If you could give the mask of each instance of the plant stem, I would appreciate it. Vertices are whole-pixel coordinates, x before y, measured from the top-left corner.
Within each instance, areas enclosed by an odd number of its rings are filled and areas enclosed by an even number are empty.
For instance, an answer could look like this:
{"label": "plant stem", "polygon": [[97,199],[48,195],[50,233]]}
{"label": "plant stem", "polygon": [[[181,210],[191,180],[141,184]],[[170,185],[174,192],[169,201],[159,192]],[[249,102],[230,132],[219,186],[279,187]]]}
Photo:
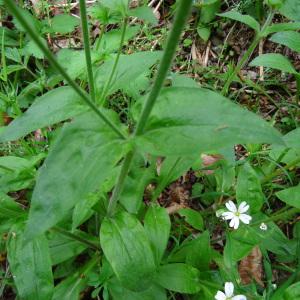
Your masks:
{"label": "plant stem", "polygon": [[38,35],[33,31],[31,27],[23,17],[18,10],[17,6],[15,5],[14,1],[10,0],[4,0],[9,9],[25,29],[26,31],[33,40],[41,50],[47,58],[51,64],[64,78],[68,83],[77,93],[81,98],[100,118],[122,139],[126,139],[126,137],[116,125],[102,113],[96,105],[90,99],[86,92],[79,87],[76,82],[71,79],[71,78],[63,68],[57,61],[54,56],[50,51],[43,43]]}
{"label": "plant stem", "polygon": [[222,95],[226,96],[229,88],[236,75],[238,74],[245,65],[255,49],[259,43],[263,36],[261,33],[263,33],[266,27],[269,26],[272,20],[274,15],[274,11],[270,11],[264,24],[260,32],[260,33],[256,33],[256,35],[254,39],[251,44],[238,63],[233,71],[229,76],[221,92]]}
{"label": "plant stem", "polygon": [[127,26],[128,22],[128,18],[126,17],[125,17],[122,28],[122,32],[121,37],[120,44],[117,55],[115,59],[113,67],[110,74],[109,78],[106,83],[103,89],[101,94],[100,101],[101,106],[105,105],[105,99],[107,95],[108,89],[109,89],[114,76],[116,71],[122,50],[124,43]]}
{"label": "plant stem", "polygon": [[95,46],[95,50],[98,51],[103,37],[105,31],[105,27],[104,23],[101,27],[100,33],[96,44]]}
{"label": "plant stem", "polygon": [[56,226],[52,228],[52,230],[57,232],[67,237],[77,241],[88,246],[88,247],[98,251],[102,249],[100,247],[99,245],[88,240],[70,232],[62,228]]}
{"label": "plant stem", "polygon": [[[180,39],[181,32],[182,32],[192,6],[193,0],[181,0],[178,9],[173,26],[170,34],[168,40],[158,71],[154,84],[150,93],[147,99],[141,115],[138,122],[137,127],[133,135],[133,138],[138,135],[142,134],[147,121],[152,109],[159,94],[163,85],[165,79],[170,68],[176,49]],[[123,188],[126,176],[127,176],[135,151],[131,150],[126,156],[123,163],[120,174],[119,174],[116,185],[114,189],[113,194],[110,200],[107,213],[110,218],[113,214],[118,200]]]}
{"label": "plant stem", "polygon": [[91,54],[90,45],[89,30],[87,17],[85,0],[80,0],[80,12],[82,28],[84,42],[84,46],[86,61],[88,77],[89,85],[89,90],[92,101],[95,103],[95,95],[94,80],[92,67]]}
{"label": "plant stem", "polygon": [[175,54],[176,50],[180,37],[181,33],[183,30],[193,2],[192,0],[182,0],[179,4],[178,11],[175,17],[174,24],[168,39],[159,68],[153,87],[147,99],[140,117],[137,126],[135,133],[136,136],[142,134],[149,116],[157,98],[163,86],[164,81],[171,66],[172,61]]}

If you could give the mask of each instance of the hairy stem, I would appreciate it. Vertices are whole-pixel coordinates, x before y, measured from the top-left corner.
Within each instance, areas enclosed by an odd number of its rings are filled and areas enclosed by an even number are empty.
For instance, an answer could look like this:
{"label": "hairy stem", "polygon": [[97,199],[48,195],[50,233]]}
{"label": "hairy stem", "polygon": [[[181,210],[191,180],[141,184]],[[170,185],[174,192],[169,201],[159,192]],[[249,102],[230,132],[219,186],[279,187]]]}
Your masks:
{"label": "hairy stem", "polygon": [[254,39],[251,44],[238,63],[233,71],[229,76],[221,92],[222,95],[226,96],[228,92],[228,90],[231,84],[236,76],[246,64],[253,52],[259,43],[263,36],[261,33],[263,33],[266,27],[269,26],[272,21],[274,14],[272,10],[268,15],[266,20],[261,30],[261,32],[256,34],[256,35]]}
{"label": "hairy stem", "polygon": [[120,44],[117,55],[115,59],[113,67],[110,74],[109,78],[106,83],[102,91],[100,99],[100,103],[102,106],[105,105],[105,102],[108,90],[109,89],[112,82],[117,68],[124,43],[126,32],[128,22],[128,18],[126,17],[124,20],[124,22],[122,28],[122,32],[121,37]]}
{"label": "hairy stem", "polygon": [[89,90],[92,101],[95,103],[95,93],[94,80],[92,67],[91,54],[90,45],[89,30],[87,17],[85,0],[80,0],[80,12],[82,28],[84,44],[84,46],[86,61],[88,77],[89,85]]}
{"label": "hairy stem", "polygon": [[[178,9],[173,26],[170,34],[168,40],[158,71],[154,84],[150,93],[147,99],[141,115],[138,122],[137,127],[132,137],[142,134],[149,116],[157,98],[162,88],[165,79],[169,70],[179,42],[181,33],[182,32],[192,6],[193,0],[181,0]],[[111,197],[107,213],[109,217],[112,216],[114,212],[117,202],[122,191],[124,186],[125,179],[128,173],[132,160],[134,156],[134,151],[130,151],[126,156],[123,163],[112,197]]]}
{"label": "hairy stem", "polygon": [[54,55],[50,51],[44,44],[37,33],[33,31],[31,27],[20,13],[18,9],[13,0],[5,0],[6,5],[12,13],[17,19],[24,28],[28,34],[37,45],[44,54],[49,61],[52,66],[59,72],[68,83],[77,93],[81,98],[100,118],[122,139],[126,139],[126,137],[118,127],[109,119],[104,115],[90,98],[87,93],[78,86],[76,82],[71,79],[71,78],[64,69],[57,61]]}

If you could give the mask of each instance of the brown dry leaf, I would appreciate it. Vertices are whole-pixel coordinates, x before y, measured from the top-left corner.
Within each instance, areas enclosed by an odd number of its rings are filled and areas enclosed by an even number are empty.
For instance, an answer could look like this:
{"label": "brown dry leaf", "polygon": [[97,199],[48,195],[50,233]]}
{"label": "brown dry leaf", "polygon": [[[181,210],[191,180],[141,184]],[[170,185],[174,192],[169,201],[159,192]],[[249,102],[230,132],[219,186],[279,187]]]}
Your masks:
{"label": "brown dry leaf", "polygon": [[239,265],[239,273],[243,284],[247,284],[251,283],[253,279],[261,286],[264,287],[264,284],[262,280],[263,278],[262,256],[262,254],[258,246],[257,246],[255,247],[254,247],[249,255],[243,259],[241,261]]}
{"label": "brown dry leaf", "polygon": [[[222,155],[213,155],[201,154],[201,157],[203,164],[204,167],[208,167],[214,164],[220,160],[224,158],[223,157]],[[214,172],[214,170],[204,170],[203,173],[207,175],[215,173]]]}

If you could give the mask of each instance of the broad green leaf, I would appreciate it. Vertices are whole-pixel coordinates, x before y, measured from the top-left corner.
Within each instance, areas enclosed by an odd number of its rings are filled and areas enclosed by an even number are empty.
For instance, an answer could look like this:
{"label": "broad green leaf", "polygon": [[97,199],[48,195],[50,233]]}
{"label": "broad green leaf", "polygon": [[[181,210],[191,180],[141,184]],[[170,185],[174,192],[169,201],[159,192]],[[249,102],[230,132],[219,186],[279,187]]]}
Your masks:
{"label": "broad green leaf", "polygon": [[131,165],[130,171],[127,176],[125,180],[124,187],[120,197],[120,202],[127,211],[134,214],[138,214],[138,213],[143,205],[143,201],[142,201],[146,188],[151,181],[155,178],[154,169],[155,165],[151,165],[145,168],[145,162],[144,157],[136,155]]}
{"label": "broad green leaf", "polygon": [[292,50],[300,53],[300,34],[299,32],[291,31],[285,31],[283,32],[279,32],[274,34],[270,39],[273,42],[278,43],[284,45],[288,47]]}
{"label": "broad green leaf", "polygon": [[215,19],[216,15],[219,10],[221,5],[221,1],[219,0],[211,0],[209,1],[203,1],[203,3],[201,3],[201,8],[199,20],[202,24],[207,24],[211,22]]}
{"label": "broad green leaf", "polygon": [[2,38],[4,34],[4,41],[3,39],[4,46],[11,47],[15,46],[19,46],[18,35],[17,33],[12,30],[9,29],[5,27],[1,27],[0,25],[0,35],[1,45],[2,43]]}
{"label": "broad green leaf", "polygon": [[4,219],[17,218],[25,214],[21,207],[16,201],[5,194],[4,193],[0,193],[0,219]]}
{"label": "broad green leaf", "polygon": [[28,134],[33,131],[65,120],[75,116],[88,109],[82,102],[80,98],[72,88],[68,87],[59,87],[36,99],[35,101],[26,112],[9,124],[0,134],[0,142],[12,141]]}
{"label": "broad green leaf", "polygon": [[210,236],[208,231],[205,231],[194,239],[187,238],[173,254],[168,258],[168,262],[183,262],[196,268],[202,271],[209,270],[209,265],[211,261],[212,257],[210,243]]}
{"label": "broad green leaf", "polygon": [[[50,150],[47,158],[40,169],[36,184],[32,197],[28,223],[26,232],[27,238],[31,238],[44,232],[63,219],[79,201],[87,197],[89,193],[95,192],[102,182],[109,176],[117,162],[121,159],[123,152],[122,142],[110,128],[95,115],[92,111],[91,113],[86,113],[78,117],[73,122],[64,125]],[[110,118],[115,115],[109,114]],[[39,224],[38,228],[35,224]]]}
{"label": "broad green leaf", "polygon": [[149,240],[143,227],[137,219],[126,212],[120,212],[112,218],[105,218],[101,225],[100,236],[100,242],[105,256],[111,265],[117,277],[125,288],[136,292],[143,291],[149,288],[151,284],[151,280],[155,271],[155,263]]}
{"label": "broad green leaf", "polygon": [[254,18],[249,15],[243,15],[237,11],[230,11],[220,14],[218,14],[219,16],[224,17],[237,21],[241,22],[247,25],[251,28],[258,32],[260,31],[260,25]]}
{"label": "broad green leaf", "polygon": [[50,21],[51,23],[51,30],[56,33],[66,34],[71,32],[74,31],[75,27],[79,25],[81,20],[73,16],[66,14],[55,15]]}
{"label": "broad green leaf", "polygon": [[236,197],[239,204],[245,200],[250,207],[248,213],[255,213],[259,211],[264,203],[265,199],[262,189],[259,177],[253,168],[246,162],[241,168],[239,172],[237,180],[236,193]]}
{"label": "broad green leaf", "polygon": [[[122,34],[122,29],[113,29],[104,34],[99,45],[99,51],[109,53],[113,52],[118,50],[120,46],[120,42]],[[134,37],[139,31],[140,30],[140,26],[129,26],[126,30],[125,36],[124,39],[124,44]],[[97,40],[96,43],[97,45]]]}
{"label": "broad green leaf", "polygon": [[[161,93],[152,111],[143,135],[136,137],[135,141],[142,151],[157,155],[167,156],[170,155],[194,155],[198,153],[210,151],[215,151],[241,143],[282,143],[280,134],[266,122],[261,118],[233,103],[229,100],[216,93],[206,89],[200,88],[166,88]],[[138,110],[142,106],[140,101],[135,109]]]}
{"label": "broad green leaf", "polygon": [[175,264],[169,264],[161,266],[158,270],[155,279],[156,283],[161,286],[169,290],[181,293],[189,294],[193,294],[198,292],[201,287],[199,281],[199,271],[196,269],[186,264],[177,263]]}
{"label": "broad green leaf", "polygon": [[183,208],[178,211],[178,214],[183,217],[184,217],[186,222],[194,228],[198,230],[203,230],[204,228],[203,219],[200,213],[192,209],[188,208]]}
{"label": "broad green leaf", "polygon": [[100,3],[96,2],[96,3],[88,8],[88,12],[90,16],[94,19],[98,20],[102,25],[114,24],[119,23],[122,21],[122,15],[121,13],[116,11],[112,11],[109,7],[105,6],[101,1]]}
{"label": "broad green leaf", "polygon": [[116,278],[112,279],[108,282],[108,287],[109,291],[112,296],[113,300],[163,300],[167,300],[167,296],[165,290],[162,288],[156,285],[152,285],[150,288],[145,291],[139,292],[134,292],[124,288]]}
{"label": "broad green leaf", "polygon": [[206,42],[208,41],[211,34],[211,30],[210,27],[201,25],[200,23],[197,28],[197,32],[200,37],[201,38]]}
{"label": "broad green leaf", "polygon": [[287,288],[283,294],[283,300],[291,300],[300,299],[300,281],[298,281]]}
{"label": "broad green leaf", "polygon": [[[138,76],[144,73],[146,69],[148,69],[156,63],[160,58],[162,52],[154,52],[146,51],[144,52],[140,52],[129,55],[121,55],[119,61],[117,68],[115,72],[115,76],[108,91],[108,95],[113,93],[120,89],[126,88],[129,82],[134,82]],[[113,67],[115,61],[115,57],[111,57],[109,60],[105,61],[103,65],[98,68],[95,73],[95,84],[98,88],[98,93],[102,90],[105,85],[108,78],[108,74],[110,74]]]}
{"label": "broad green leaf", "polygon": [[129,0],[102,0],[101,3],[102,4],[107,7],[113,11],[118,12],[124,16],[126,16],[128,15],[129,7]]}
{"label": "broad green leaf", "polygon": [[[84,79],[86,76],[86,65],[85,54],[84,50],[74,50],[66,48],[64,48],[59,51],[57,55],[57,59],[59,63],[63,66],[65,70],[72,79],[75,79],[82,76]],[[101,55],[99,52],[91,50],[91,59],[92,63],[93,63],[101,59]]]}
{"label": "broad green leaf", "polygon": [[[24,9],[19,6],[18,5],[17,9],[19,13],[20,13],[27,23],[31,28],[31,30],[38,34],[41,29],[42,24],[41,23],[38,19],[31,14],[28,9]],[[17,19],[18,18],[14,17],[13,21],[16,27],[19,31],[26,32],[26,30]]]}
{"label": "broad green leaf", "polygon": [[55,288],[53,298],[50,300],[79,300],[80,298],[80,294],[84,289],[87,285],[88,278],[87,277],[97,262],[97,257],[94,257],[88,262],[79,270],[59,283]]}
{"label": "broad green leaf", "polygon": [[156,264],[159,265],[167,246],[168,241],[170,232],[171,224],[169,216],[165,208],[161,207],[157,205],[151,205],[148,209],[144,221],[144,227],[147,235],[150,241],[151,247],[152,247]]}
{"label": "broad green leaf", "polygon": [[289,188],[282,190],[276,193],[276,196],[282,201],[289,205],[300,209],[300,183],[299,185]]}
{"label": "broad green leaf", "polygon": [[285,135],[283,137],[284,143],[285,141],[286,146],[276,145],[272,145],[272,149],[270,153],[270,156],[276,161],[280,159],[280,162],[283,162],[287,164],[300,158],[300,128],[296,128],[296,129],[291,131]]}
{"label": "broad green leaf", "polygon": [[[51,257],[52,265],[56,265],[61,263],[73,257],[78,255],[84,251],[87,247],[87,245],[80,242],[76,240],[66,236],[58,232],[54,232],[54,233],[50,235],[49,240],[50,255]],[[91,236],[79,230],[76,230],[72,233],[91,242],[97,242],[97,238],[91,238]]]}
{"label": "broad green leaf", "polygon": [[[44,54],[42,50],[37,45],[33,40],[30,40],[25,46],[23,49],[23,55],[33,56],[34,57],[39,59],[43,59],[44,58]],[[47,46],[47,44],[46,40],[41,38],[40,41],[45,45],[43,46]]]}
{"label": "broad green leaf", "polygon": [[281,23],[273,24],[269,26],[261,33],[263,37],[273,33],[285,31],[298,30],[300,29],[300,22],[291,22],[289,23]]}
{"label": "broad green leaf", "polygon": [[270,53],[266,54],[262,54],[257,57],[253,60],[251,61],[250,66],[260,66],[267,67],[279,70],[285,72],[293,74],[297,74],[297,72],[289,60],[281,54],[277,53]]}
{"label": "broad green leaf", "polygon": [[292,20],[299,21],[300,21],[300,4],[299,0],[285,0],[279,10],[281,14],[282,14],[286,17]]}
{"label": "broad green leaf", "polygon": [[48,244],[48,242],[45,236],[41,235],[28,243],[24,244],[23,233],[23,224],[16,224],[11,230],[7,248],[8,254],[8,259],[10,266],[10,270],[13,275],[14,281],[16,285],[20,299],[29,300],[35,299],[38,300],[51,300],[54,287],[51,266],[51,262]]}
{"label": "broad green leaf", "polygon": [[142,6],[130,10],[129,12],[130,16],[135,17],[144,21],[151,24],[156,25],[158,24],[158,22],[153,12],[153,10],[151,7],[147,6]]}

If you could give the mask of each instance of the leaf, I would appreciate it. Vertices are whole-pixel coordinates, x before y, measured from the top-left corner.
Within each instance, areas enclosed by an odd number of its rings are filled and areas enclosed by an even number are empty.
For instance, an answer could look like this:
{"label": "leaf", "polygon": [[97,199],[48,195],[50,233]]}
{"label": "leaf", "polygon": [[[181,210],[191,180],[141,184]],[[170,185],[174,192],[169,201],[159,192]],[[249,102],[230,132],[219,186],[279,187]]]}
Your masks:
{"label": "leaf", "polygon": [[[129,55],[121,55],[119,61],[118,65],[115,72],[115,76],[110,86],[108,91],[108,95],[113,93],[120,89],[126,88],[129,82],[134,82],[138,76],[142,74],[159,60],[162,53],[157,51],[155,52],[146,51],[144,52],[140,52]],[[115,61],[115,57],[113,57],[106,61],[96,70],[95,75],[95,86],[98,87],[98,94],[103,88],[107,80],[107,74],[110,74],[113,67]]]}
{"label": "leaf", "polygon": [[300,22],[292,22],[288,23],[281,23],[273,24],[267,27],[261,34],[261,35],[265,37],[266,36],[273,33],[277,32],[295,30],[299,30],[300,28]]}
{"label": "leaf", "polygon": [[203,1],[203,3],[201,3],[201,8],[199,21],[201,21],[198,23],[207,24],[211,22],[215,19],[216,15],[219,10],[221,5],[221,1],[219,0],[213,0],[211,1]]}
{"label": "leaf", "polygon": [[270,39],[273,42],[278,43],[284,45],[288,47],[292,50],[300,53],[300,34],[299,32],[291,31],[285,31],[283,32],[279,32],[274,34]]}
{"label": "leaf", "polygon": [[51,28],[53,32],[58,33],[64,34],[69,33],[74,31],[75,27],[79,25],[81,20],[73,16],[66,14],[55,15],[50,21],[51,21]]}
{"label": "leaf", "polygon": [[[24,9],[19,6],[16,7],[16,8],[26,22],[31,28],[31,30],[37,34],[39,34],[39,32],[41,29],[42,24],[41,23],[38,19],[31,14],[28,9]],[[23,27],[16,17],[14,17],[13,21],[15,25],[18,30],[23,32],[27,32],[28,31],[24,28]]]}
{"label": "leaf", "polygon": [[[18,38],[18,34],[12,30],[9,29],[5,27],[1,27],[0,25],[0,35],[1,45],[3,40],[3,42],[4,46],[10,47],[19,46]],[[4,38],[2,41],[3,36],[4,34]]]}
{"label": "leaf", "polygon": [[150,24],[157,25],[158,23],[152,8],[148,6],[142,6],[129,10],[129,12],[130,16],[135,17],[144,21]]}
{"label": "leaf", "polygon": [[[283,162],[287,164],[290,163],[295,160],[300,158],[300,128],[296,128],[296,129],[291,131],[282,137],[284,141],[286,146],[278,145],[272,145],[272,149],[270,153],[270,157],[277,161],[280,159],[280,162]],[[283,158],[282,154],[284,154]]]}
{"label": "leaf", "polygon": [[107,7],[113,11],[119,12],[120,13],[124,16],[128,15],[129,5],[129,0],[102,0],[101,3],[102,4]]}
{"label": "leaf", "polygon": [[42,96],[37,98],[27,111],[10,123],[0,134],[0,142],[4,142],[16,140],[28,134],[33,131],[65,120],[75,116],[84,111],[88,108],[82,103],[80,98],[72,88],[68,87],[60,87],[48,92]]}
{"label": "leaf", "polygon": [[[55,232],[50,236],[49,241],[50,254],[52,263],[52,265],[56,265],[61,263],[73,257],[78,255],[87,249],[87,245],[59,233],[60,232]],[[97,240],[95,237],[94,239],[89,235],[84,232],[77,230],[76,229],[73,233],[78,236],[92,242],[97,242]]]}
{"label": "leaf", "polygon": [[[25,55],[32,56],[39,59],[43,59],[44,57],[44,53],[37,45],[33,40],[30,40],[25,46],[23,49],[23,55]],[[46,40],[40,38],[41,42],[45,45],[44,46],[48,47]]]}
{"label": "leaf", "polygon": [[[120,202],[127,211],[134,214],[137,214],[141,208],[143,204],[142,200],[144,195],[145,190],[147,186],[155,176],[154,174],[154,170],[153,166],[145,167],[144,159],[140,160],[139,158],[135,158],[132,163],[132,167],[125,180],[124,187],[120,197]],[[137,155],[134,157],[138,157]]]}
{"label": "leaf", "polygon": [[293,74],[297,74],[297,72],[291,63],[287,58],[280,54],[276,53],[270,53],[266,54],[262,54],[257,57],[253,60],[251,61],[250,66],[260,66],[267,67],[279,70],[283,72],[285,72]]}
{"label": "leaf", "polygon": [[187,238],[179,247],[176,251],[170,255],[167,262],[183,262],[196,268],[202,271],[209,270],[209,265],[211,261],[212,257],[212,253],[210,243],[210,236],[208,231],[205,231],[194,239]]}
{"label": "leaf", "polygon": [[282,14],[289,19],[297,21],[300,21],[300,2],[297,0],[285,0],[279,10],[281,14]]}
{"label": "leaf", "polygon": [[[82,199],[84,199],[90,193],[95,192],[101,183],[109,176],[117,162],[121,159],[123,152],[122,143],[111,129],[92,112],[86,113],[78,117],[70,124],[66,124],[60,132],[49,152],[49,154],[39,171],[32,197],[28,223],[26,233],[28,239],[38,235],[44,232],[56,224],[69,214],[71,209]],[[39,224],[38,228],[35,224]]]}
{"label": "leaf", "polygon": [[59,283],[55,288],[53,298],[50,300],[79,300],[80,298],[80,292],[83,291],[87,284],[88,279],[87,277],[90,273],[97,262],[97,257],[94,257],[89,261],[80,269],[76,272]]}
{"label": "leaf", "polygon": [[237,11],[230,11],[220,14],[218,14],[219,16],[224,17],[237,21],[241,22],[247,25],[251,28],[258,32],[260,31],[260,25],[254,18],[249,15],[243,15]]}
{"label": "leaf", "polygon": [[203,219],[200,213],[192,209],[188,208],[182,208],[184,209],[180,209],[178,212],[179,215],[185,217],[185,221],[194,228],[201,231],[202,230],[204,229]]}
{"label": "leaf", "polygon": [[283,295],[283,299],[286,300],[292,300],[299,299],[300,297],[300,281],[297,282],[289,286],[285,291]]}
{"label": "leaf", "polygon": [[[113,29],[104,34],[99,45],[99,51],[101,52],[110,53],[114,52],[118,50],[120,46],[120,42],[122,34],[122,29]],[[129,26],[126,30],[125,36],[124,39],[124,44],[125,44],[131,39],[139,32],[140,28],[140,26]]]}
{"label": "leaf", "polygon": [[241,168],[239,172],[237,180],[236,193],[236,197],[239,204],[245,200],[250,207],[250,212],[253,213],[260,211],[261,208],[265,201],[264,195],[262,191],[260,180],[255,170],[251,167],[249,163],[245,163]]}
{"label": "leaf", "polygon": [[25,213],[17,202],[15,202],[15,200],[3,193],[0,193],[0,219],[4,219],[17,218],[21,216]]}
{"label": "leaf", "polygon": [[150,288],[145,291],[139,292],[134,292],[126,289],[114,278],[115,279],[111,279],[108,283],[108,288],[111,295],[114,300],[163,300],[167,300],[167,298],[166,293],[164,289],[156,285],[152,285]]}
{"label": "leaf", "polygon": [[201,287],[199,281],[199,271],[196,269],[186,264],[178,263],[176,264],[168,264],[160,267],[155,278],[156,283],[169,290],[181,293],[189,294],[193,294],[198,292]]}
{"label": "leaf", "polygon": [[11,230],[7,248],[8,254],[8,259],[15,283],[18,291],[18,295],[21,299],[28,300],[36,299],[37,300],[51,300],[54,287],[51,266],[51,262],[47,239],[42,235],[29,242],[24,245],[23,232],[23,224],[15,224]]}
{"label": "leaf", "polygon": [[147,235],[150,241],[151,246],[153,251],[156,264],[159,265],[165,251],[168,243],[171,226],[170,218],[165,208],[163,208],[157,205],[151,205],[148,209],[144,221],[144,227]]}
{"label": "leaf", "polygon": [[300,209],[300,183],[299,185],[289,188],[282,190],[276,193],[276,196],[282,201],[289,205]]}
{"label": "leaf", "polygon": [[138,292],[143,291],[149,288],[151,284],[151,280],[154,274],[155,268],[154,258],[151,249],[149,240],[144,229],[136,217],[125,212],[120,212],[113,218],[105,218],[101,225],[100,236],[100,242],[105,256],[111,265],[114,272],[121,283],[127,289]]}
{"label": "leaf", "polygon": [[[161,93],[152,111],[147,123],[144,134],[135,138],[136,143],[142,151],[160,156],[192,155],[203,152],[214,151],[242,143],[282,143],[280,134],[266,122],[254,114],[244,109],[218,94],[209,90],[201,88],[166,88]],[[142,102],[140,100],[134,108],[138,111],[141,107]],[[242,118],[243,122],[239,122]]]}

